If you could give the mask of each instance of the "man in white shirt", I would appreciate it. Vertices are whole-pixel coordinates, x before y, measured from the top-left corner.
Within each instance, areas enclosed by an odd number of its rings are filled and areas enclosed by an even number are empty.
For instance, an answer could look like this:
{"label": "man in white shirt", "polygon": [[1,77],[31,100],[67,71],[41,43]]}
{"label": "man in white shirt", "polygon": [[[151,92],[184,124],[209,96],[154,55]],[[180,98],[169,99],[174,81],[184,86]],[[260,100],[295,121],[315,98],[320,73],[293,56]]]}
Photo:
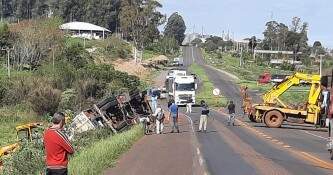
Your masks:
{"label": "man in white shirt", "polygon": [[163,133],[164,123],[164,118],[165,118],[163,109],[161,107],[157,107],[159,108],[156,108],[155,113],[154,112],[153,116],[156,117],[156,134],[161,134]]}

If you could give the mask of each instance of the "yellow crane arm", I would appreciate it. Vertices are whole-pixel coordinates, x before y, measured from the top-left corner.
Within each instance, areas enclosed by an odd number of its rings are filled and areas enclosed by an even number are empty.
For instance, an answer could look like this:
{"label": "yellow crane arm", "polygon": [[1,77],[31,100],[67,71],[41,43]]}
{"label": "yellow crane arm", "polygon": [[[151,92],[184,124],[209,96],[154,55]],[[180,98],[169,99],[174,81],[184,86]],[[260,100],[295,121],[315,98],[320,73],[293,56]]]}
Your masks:
{"label": "yellow crane arm", "polygon": [[[317,100],[320,93],[320,76],[318,75],[312,75],[300,73],[296,73],[286,78],[285,80],[280,83],[276,85],[270,90],[266,93],[264,94],[263,99],[264,103],[267,104],[276,104],[276,102],[279,102],[283,107],[287,107],[286,106],[282,101],[278,99],[281,95],[291,87],[295,85],[298,85],[302,81],[312,84],[310,91],[309,97],[309,101],[307,101],[311,104],[315,104]],[[319,89],[315,87],[317,87],[318,85]]]}

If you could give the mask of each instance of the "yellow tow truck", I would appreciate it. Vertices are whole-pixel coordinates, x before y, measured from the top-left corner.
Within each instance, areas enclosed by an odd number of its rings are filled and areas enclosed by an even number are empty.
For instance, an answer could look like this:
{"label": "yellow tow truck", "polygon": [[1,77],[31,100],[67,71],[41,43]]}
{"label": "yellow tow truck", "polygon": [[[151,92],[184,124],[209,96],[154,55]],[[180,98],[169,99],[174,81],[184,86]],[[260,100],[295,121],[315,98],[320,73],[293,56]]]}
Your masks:
{"label": "yellow tow truck", "polygon": [[[268,127],[275,128],[280,127],[284,121],[290,117],[295,118],[304,119],[306,123],[314,124],[318,124],[320,116],[321,109],[319,101],[322,89],[321,84],[321,79],[320,75],[313,75],[300,73],[296,73],[290,76],[289,76],[280,83],[275,85],[267,92],[263,96],[263,103],[259,104],[253,104],[250,108],[246,107],[244,108],[249,109],[248,114],[250,120],[255,122],[260,121],[264,122]],[[292,86],[296,86],[304,82],[310,85],[309,93],[307,102],[305,106],[303,107],[294,108],[290,107],[278,98]],[[243,97],[243,101],[244,105],[246,99]],[[246,104],[251,104],[250,102]]]}
{"label": "yellow tow truck", "polygon": [[20,145],[21,142],[24,141],[33,142],[33,141],[41,139],[41,135],[40,134],[39,129],[42,128],[42,123],[31,123],[27,124],[21,125],[16,126],[17,141],[18,142],[7,146],[5,146],[0,148],[0,168],[2,165],[2,160],[1,162],[2,157],[14,152],[19,149]]}

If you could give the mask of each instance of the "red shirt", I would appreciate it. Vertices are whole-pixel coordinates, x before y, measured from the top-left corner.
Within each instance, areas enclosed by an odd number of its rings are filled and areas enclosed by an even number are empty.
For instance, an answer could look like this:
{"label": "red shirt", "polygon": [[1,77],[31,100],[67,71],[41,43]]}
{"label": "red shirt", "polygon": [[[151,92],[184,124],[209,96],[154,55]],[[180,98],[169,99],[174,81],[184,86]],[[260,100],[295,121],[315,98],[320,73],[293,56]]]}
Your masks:
{"label": "red shirt", "polygon": [[50,129],[45,129],[44,136],[44,142],[46,158],[46,165],[49,167],[67,167],[68,161],[68,154],[73,154],[74,150],[72,146],[67,138],[64,134],[57,130],[48,128]]}

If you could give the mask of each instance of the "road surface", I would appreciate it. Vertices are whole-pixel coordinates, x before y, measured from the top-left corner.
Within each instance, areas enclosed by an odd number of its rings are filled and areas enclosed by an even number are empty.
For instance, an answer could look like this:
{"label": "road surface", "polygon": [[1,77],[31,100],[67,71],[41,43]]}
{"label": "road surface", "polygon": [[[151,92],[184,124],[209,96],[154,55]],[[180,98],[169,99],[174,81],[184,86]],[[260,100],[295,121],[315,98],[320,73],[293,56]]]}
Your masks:
{"label": "road surface", "polygon": [[[209,174],[219,175],[222,174],[231,175],[279,174],[310,175],[333,174],[333,161],[329,160],[329,155],[326,149],[326,133],[314,130],[312,127],[299,127],[296,125],[286,124],[281,128],[274,129],[272,128],[266,128],[263,124],[251,123],[247,118],[238,117],[235,127],[227,126],[226,121],[226,115],[224,112],[212,111],[212,118],[208,125],[208,133],[203,133],[195,132],[195,138],[198,142],[198,152],[203,158],[201,165],[204,166]],[[195,63],[201,65],[205,70],[209,78],[217,88],[221,89],[224,96],[235,102],[238,107],[237,113],[241,114],[240,106],[241,100],[239,92],[239,88],[230,76],[207,65],[205,63],[200,50],[194,47],[183,47],[185,67]],[[199,109],[194,109],[194,113],[190,115],[194,124],[194,128],[198,128],[199,115]]]}

